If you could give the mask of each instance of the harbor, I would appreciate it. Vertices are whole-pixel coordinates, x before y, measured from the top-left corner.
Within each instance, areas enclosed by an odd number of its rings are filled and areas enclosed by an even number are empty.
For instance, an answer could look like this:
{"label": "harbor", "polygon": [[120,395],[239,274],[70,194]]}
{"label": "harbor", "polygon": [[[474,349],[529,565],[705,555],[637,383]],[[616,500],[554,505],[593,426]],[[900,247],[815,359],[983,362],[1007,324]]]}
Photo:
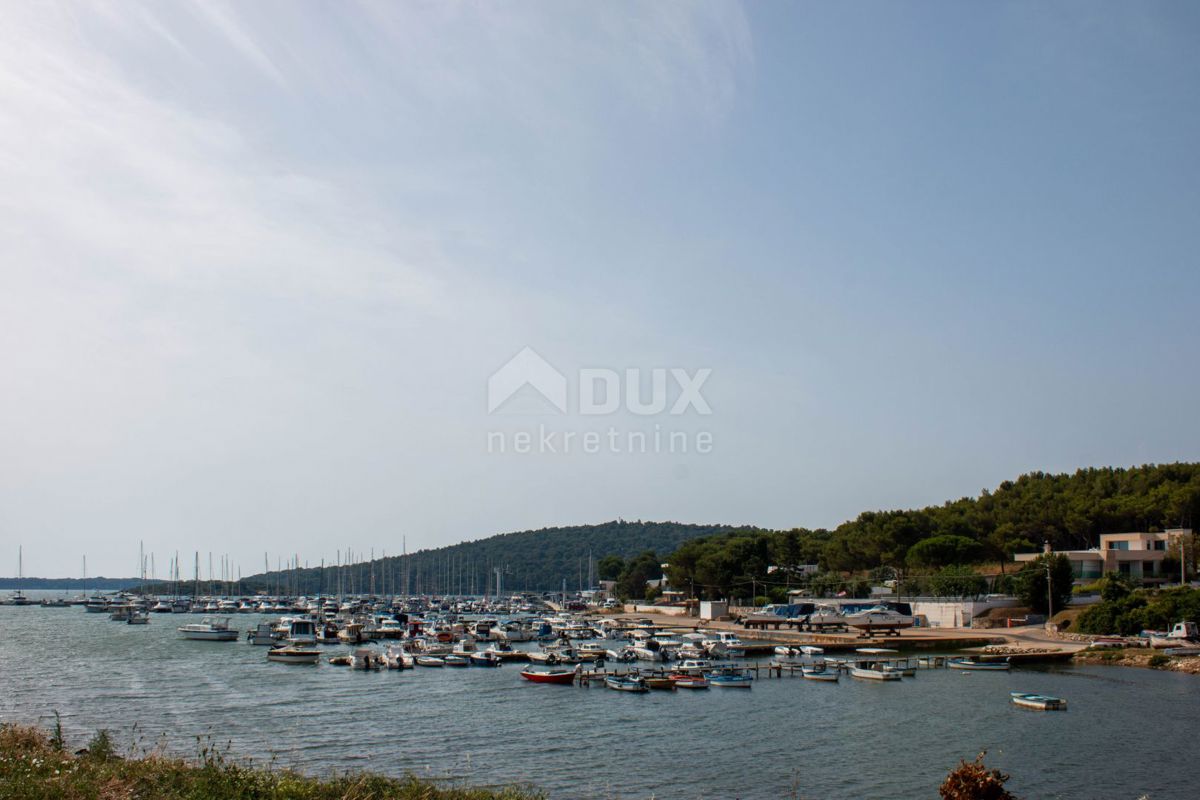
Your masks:
{"label": "harbor", "polygon": [[[9,634],[0,645],[0,664],[14,689],[0,701],[3,719],[45,719],[58,710],[69,733],[107,727],[117,738],[187,750],[197,736],[233,743],[236,751],[315,774],[354,768],[491,785],[525,780],[527,763],[538,763],[538,785],[555,798],[777,798],[798,784],[807,797],[869,796],[885,787],[898,796],[923,796],[965,749],[987,749],[998,766],[1023,774],[1019,789],[1028,796],[1093,797],[1085,787],[1098,768],[1036,768],[1039,748],[1063,736],[1094,737],[1095,720],[1134,725],[1141,714],[1188,715],[1200,712],[1188,675],[1036,663],[995,671],[954,669],[951,658],[975,660],[970,652],[924,646],[902,650],[849,638],[844,648],[828,640],[819,654],[784,657],[774,652],[713,658],[748,674],[751,688],[610,690],[608,677],[666,678],[684,667],[686,659],[664,662],[638,660],[550,664],[532,657],[566,647],[582,651],[589,644],[620,653],[645,615],[562,615],[562,628],[578,636],[603,621],[626,637],[512,642],[500,668],[363,668],[329,663],[365,647],[380,654],[412,642],[401,638],[310,645],[321,652],[317,665],[269,661],[270,644],[253,645],[247,634],[296,614],[236,613],[227,617],[239,636],[231,641],[186,639],[178,628],[201,623],[206,613],[152,613],[149,625],[128,625],[80,606],[44,607],[0,607],[0,622]],[[1159,748],[1135,745],[1133,754],[1151,769],[1163,769],[1155,797],[1187,797],[1186,782],[1169,777],[1171,758]],[[927,754],[928,765],[911,766],[897,779],[896,763],[874,745],[882,729]],[[1045,715],[1013,703],[1012,693],[1069,699],[1069,710]],[[886,661],[901,673],[898,680],[859,679],[849,673],[851,662]],[[522,671],[570,672],[570,685],[547,685],[522,678]],[[838,681],[804,680],[804,667],[822,660]],[[513,608],[511,616],[531,621],[557,615]],[[836,766],[848,759],[872,764],[850,776]],[[463,626],[509,614],[463,614]],[[747,757],[758,765],[751,780],[735,767]],[[689,625],[662,632],[665,638],[684,642]],[[580,770],[578,752],[605,753]],[[736,626],[723,623],[717,629],[743,636]],[[1098,772],[1120,784],[1117,769]],[[445,641],[445,658],[461,642]],[[499,643],[478,638],[479,651]]]}

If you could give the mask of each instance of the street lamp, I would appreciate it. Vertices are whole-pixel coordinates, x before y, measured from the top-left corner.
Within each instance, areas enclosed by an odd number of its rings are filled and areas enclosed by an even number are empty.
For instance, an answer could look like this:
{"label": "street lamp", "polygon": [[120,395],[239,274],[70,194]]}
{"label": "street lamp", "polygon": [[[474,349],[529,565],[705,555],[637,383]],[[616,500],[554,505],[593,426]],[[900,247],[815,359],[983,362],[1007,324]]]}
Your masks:
{"label": "street lamp", "polygon": [[1053,614],[1052,599],[1052,591],[1051,572],[1050,559],[1047,557],[1046,562],[1047,590],[1048,611],[1045,628],[1049,632]]}

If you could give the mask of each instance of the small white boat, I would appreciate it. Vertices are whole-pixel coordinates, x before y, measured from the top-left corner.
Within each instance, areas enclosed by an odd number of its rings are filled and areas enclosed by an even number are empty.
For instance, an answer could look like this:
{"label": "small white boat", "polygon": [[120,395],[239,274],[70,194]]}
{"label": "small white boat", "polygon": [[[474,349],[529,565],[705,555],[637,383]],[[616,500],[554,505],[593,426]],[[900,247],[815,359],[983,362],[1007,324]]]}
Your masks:
{"label": "small white boat", "polygon": [[1065,699],[1042,695],[1018,692],[1011,692],[1010,696],[1013,703],[1019,706],[1039,710],[1066,710],[1068,704]]}
{"label": "small white boat", "polygon": [[1175,623],[1170,632],[1164,636],[1156,635],[1150,635],[1150,641],[1151,647],[1158,648],[1200,646],[1200,629],[1194,622],[1188,621]]}
{"label": "small white boat", "polygon": [[626,692],[641,693],[649,692],[649,688],[643,678],[635,676],[610,676],[605,679],[606,686],[610,689]]}
{"label": "small white boat", "polygon": [[385,652],[385,660],[389,669],[412,669],[415,664],[415,659],[403,646],[395,645],[390,645]]}
{"label": "small white boat", "polygon": [[445,665],[444,659],[440,657],[423,655],[415,657],[415,664],[424,667],[444,667]]}
{"label": "small white boat", "polygon": [[317,664],[321,654],[319,650],[312,649],[295,646],[285,646],[271,649],[267,653],[267,659],[274,662],[292,664]]}
{"label": "small white boat", "polygon": [[892,667],[885,662],[867,661],[861,661],[851,665],[849,670],[852,677],[869,680],[886,681],[900,681],[902,677],[901,671]]}
{"label": "small white boat", "polygon": [[1012,666],[1007,658],[1001,661],[979,661],[969,658],[952,658],[947,661],[948,668],[954,669],[988,671],[1008,671]]}
{"label": "small white boat", "polygon": [[467,656],[456,654],[450,654],[443,657],[442,659],[444,666],[451,667],[466,667],[470,666],[470,661]]}
{"label": "small white boat", "polygon": [[177,629],[184,639],[206,641],[236,641],[239,637],[238,631],[229,626],[229,618],[206,618],[198,623],[192,623],[182,626]]}
{"label": "small white boat", "polygon": [[142,610],[133,610],[125,620],[127,625],[144,625],[149,624],[150,621],[149,612]]}
{"label": "small white boat", "polygon": [[839,679],[839,672],[827,669],[823,666],[821,667],[806,667],[802,668],[802,677],[808,680],[828,682],[837,682]]}

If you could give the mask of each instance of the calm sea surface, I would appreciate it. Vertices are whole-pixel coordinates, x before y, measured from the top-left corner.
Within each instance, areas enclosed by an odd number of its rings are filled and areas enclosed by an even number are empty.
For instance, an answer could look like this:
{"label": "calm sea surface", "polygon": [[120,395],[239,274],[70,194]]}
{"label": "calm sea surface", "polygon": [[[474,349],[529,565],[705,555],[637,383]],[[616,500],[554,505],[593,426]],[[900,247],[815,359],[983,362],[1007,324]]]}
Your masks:
{"label": "calm sea surface", "polygon": [[[634,695],[593,688],[534,685],[520,679],[517,666],[365,673],[327,665],[293,666],[268,663],[262,646],[180,640],[175,628],[193,615],[154,615],[149,626],[127,626],[73,607],[64,609],[0,606],[0,720],[48,723],[53,710],[61,712],[67,734],[79,746],[100,726],[116,734],[117,741],[152,746],[162,737],[172,751],[194,755],[197,737],[232,743],[232,752],[318,774],[348,769],[425,775],[482,784],[529,782],[559,798],[933,798],[945,773],[960,760],[988,750],[987,763],[1012,773],[1009,789],[1024,798],[1197,798],[1192,772],[1199,751],[1194,730],[1200,715],[1200,678],[1153,671],[1102,667],[1026,668],[995,674],[928,670],[900,683],[877,684],[844,678],[839,684],[761,679],[751,691],[717,689]],[[1068,697],[1070,711],[1046,713],[1017,709],[1007,701],[1012,689]],[[245,630],[260,617],[244,614],[234,619]]]}

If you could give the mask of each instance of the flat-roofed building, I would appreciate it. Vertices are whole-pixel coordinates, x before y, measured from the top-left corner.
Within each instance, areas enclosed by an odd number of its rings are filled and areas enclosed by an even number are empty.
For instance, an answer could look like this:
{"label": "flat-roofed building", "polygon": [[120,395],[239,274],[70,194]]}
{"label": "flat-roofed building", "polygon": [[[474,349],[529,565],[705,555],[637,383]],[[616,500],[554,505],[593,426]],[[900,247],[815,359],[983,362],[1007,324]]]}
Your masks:
{"label": "flat-roofed building", "polygon": [[[1166,581],[1161,562],[1172,552],[1177,558],[1180,538],[1191,533],[1191,529],[1179,528],[1160,532],[1137,532],[1101,534],[1098,548],[1084,550],[1050,551],[1048,547],[1045,551],[1067,556],[1071,562],[1077,581],[1093,581],[1108,572],[1114,572],[1135,580]],[[1029,562],[1039,557],[1041,553],[1021,553],[1014,556],[1016,562]]]}

